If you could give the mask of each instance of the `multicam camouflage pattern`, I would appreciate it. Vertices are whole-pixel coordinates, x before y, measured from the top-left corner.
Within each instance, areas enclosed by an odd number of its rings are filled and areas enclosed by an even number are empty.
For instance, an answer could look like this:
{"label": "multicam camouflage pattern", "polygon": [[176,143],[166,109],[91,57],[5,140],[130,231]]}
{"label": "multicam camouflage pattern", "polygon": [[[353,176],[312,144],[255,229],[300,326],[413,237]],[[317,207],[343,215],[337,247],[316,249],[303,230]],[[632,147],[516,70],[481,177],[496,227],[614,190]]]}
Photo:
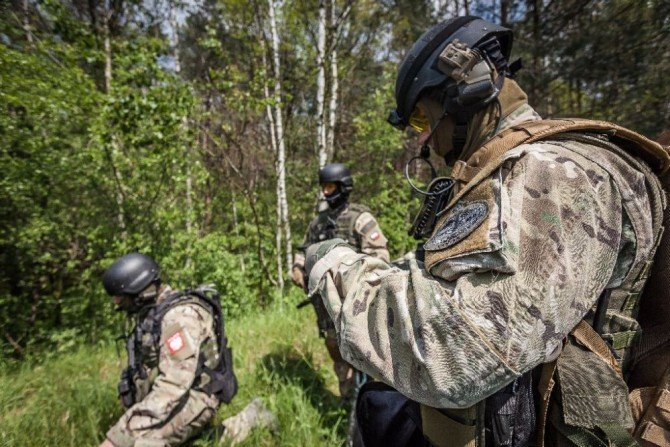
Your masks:
{"label": "multicam camouflage pattern", "polygon": [[387,247],[387,240],[375,218],[367,207],[356,204],[348,204],[335,210],[328,209],[319,213],[310,223],[303,241],[302,248],[297,251],[294,260],[294,266],[304,267],[304,247],[333,238],[339,238],[345,240],[360,252],[382,259],[389,263],[389,253]]}
{"label": "multicam camouflage pattern", "polygon": [[240,412],[235,415],[225,419],[222,424],[226,428],[219,444],[223,445],[227,443],[230,445],[236,445],[246,440],[254,429],[259,428],[266,428],[272,431],[276,431],[279,425],[277,417],[264,405],[260,398],[256,397]]}
{"label": "multicam camouflage pattern", "polygon": [[[387,240],[375,218],[367,207],[356,204],[347,204],[335,210],[330,209],[323,211],[314,219],[310,222],[302,247],[334,238],[339,238],[348,242],[358,251],[388,262],[390,258],[387,246]],[[342,359],[338,349],[333,323],[320,300],[314,302],[320,336],[325,339],[327,348],[334,363],[334,369],[338,378],[341,396],[351,396],[354,389],[354,372],[350,365]],[[298,267],[301,272],[305,265],[305,252],[299,249],[294,258],[294,267]],[[305,281],[300,272],[300,278],[295,282]]]}
{"label": "multicam camouflage pattern", "polygon": [[[207,365],[216,365],[216,341],[212,315],[200,305],[193,303],[177,304],[165,314],[161,327],[161,338],[158,352],[149,337],[143,338],[143,357],[148,378],[138,383],[137,403],[128,409],[115,425],[107,432],[107,437],[116,447],[145,446],[177,446],[197,434],[214,416],[219,403],[216,398],[193,388],[196,379],[205,382],[209,379],[207,375],[196,376],[199,354],[204,351]],[[172,291],[167,287],[157,299],[160,304]]]}
{"label": "multicam camouflage pattern", "polygon": [[[342,356],[357,368],[393,386],[412,399],[433,407],[464,408],[479,402],[535,366],[556,358],[567,335],[588,313],[605,287],[616,288],[633,281],[653,249],[653,230],[649,218],[651,206],[643,172],[613,152],[593,142],[565,138],[520,146],[508,153],[499,169],[461,199],[462,205],[472,202],[486,203],[488,214],[482,224],[461,240],[438,251],[428,253],[425,263],[409,258],[400,268],[350,250],[325,266],[317,264],[313,271],[327,274],[309,278],[310,290],[321,296],[335,324]],[[436,233],[454,210],[448,210],[437,223]]]}

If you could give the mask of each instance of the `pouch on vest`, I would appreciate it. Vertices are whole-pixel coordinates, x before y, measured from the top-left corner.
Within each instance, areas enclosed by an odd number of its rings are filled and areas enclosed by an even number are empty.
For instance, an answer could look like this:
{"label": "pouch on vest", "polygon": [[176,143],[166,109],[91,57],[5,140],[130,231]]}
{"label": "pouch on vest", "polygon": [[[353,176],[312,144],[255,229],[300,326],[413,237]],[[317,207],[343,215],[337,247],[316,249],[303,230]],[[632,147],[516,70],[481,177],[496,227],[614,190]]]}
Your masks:
{"label": "pouch on vest", "polygon": [[429,447],[430,445],[422,434],[420,409],[418,403],[409,399],[391,387],[381,382],[368,382],[363,385],[359,391],[356,406],[356,416],[362,439],[366,447]]}

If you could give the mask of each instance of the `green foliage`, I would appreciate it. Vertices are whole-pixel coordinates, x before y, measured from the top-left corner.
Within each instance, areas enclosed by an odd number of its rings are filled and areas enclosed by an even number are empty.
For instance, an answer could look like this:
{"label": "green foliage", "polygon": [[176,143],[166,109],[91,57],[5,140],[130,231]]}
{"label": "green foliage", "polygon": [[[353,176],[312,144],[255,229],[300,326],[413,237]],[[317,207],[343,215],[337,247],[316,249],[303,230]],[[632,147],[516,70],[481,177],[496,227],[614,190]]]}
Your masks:
{"label": "green foliage", "polygon": [[[89,121],[98,97],[92,84],[76,64],[55,61],[44,52],[24,53],[0,45],[0,82],[3,86],[0,96],[0,162],[3,167],[0,177],[0,247],[3,267],[0,274],[0,326],[3,330],[3,338],[12,337],[17,343],[47,337],[50,327],[61,326],[67,316],[64,311],[65,303],[79,279],[76,272],[90,263],[85,254],[89,242],[86,238],[91,209],[99,206],[98,189],[91,183],[92,175],[100,166],[86,145]],[[31,323],[31,334],[26,333],[26,323]]]}
{"label": "green foliage", "polygon": [[[279,428],[276,434],[265,431],[255,432],[243,446],[324,446],[341,445],[345,436],[347,412],[335,394],[337,382],[322,340],[318,338],[312,308],[297,310],[293,306],[304,295],[294,287],[283,313],[276,306],[264,312],[254,312],[243,318],[226,324],[234,354],[235,369],[240,383],[240,392],[229,406],[222,405],[216,420],[220,422],[244,408],[253,397],[259,396],[279,420]],[[77,346],[75,351],[37,365],[30,361],[11,371],[0,370],[0,445],[21,447],[51,445],[66,446],[93,446],[101,442],[107,429],[123,414],[116,396],[116,384],[122,363],[111,344],[104,344],[96,347]],[[213,432],[209,437],[198,441],[199,446],[218,446]]]}

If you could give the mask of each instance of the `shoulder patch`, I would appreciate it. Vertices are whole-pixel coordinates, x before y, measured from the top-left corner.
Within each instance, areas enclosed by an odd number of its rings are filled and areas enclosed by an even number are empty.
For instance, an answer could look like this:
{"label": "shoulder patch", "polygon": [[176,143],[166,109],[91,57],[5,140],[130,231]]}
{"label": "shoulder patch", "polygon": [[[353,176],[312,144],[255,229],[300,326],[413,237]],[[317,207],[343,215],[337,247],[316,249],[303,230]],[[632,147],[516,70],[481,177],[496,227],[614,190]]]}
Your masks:
{"label": "shoulder patch", "polygon": [[489,213],[489,205],[484,201],[475,201],[464,204],[457,204],[442,225],[431,237],[424,245],[424,249],[428,251],[436,251],[445,249],[452,246],[461,241],[481,225],[485,220]]}
{"label": "shoulder patch", "polygon": [[170,353],[170,355],[174,355],[178,352],[182,350],[186,345],[182,332],[178,331],[172,335],[166,340],[166,344]]}
{"label": "shoulder patch", "polygon": [[167,356],[177,361],[183,360],[197,353],[198,349],[198,345],[194,340],[191,332],[188,327],[178,323],[173,323],[168,325],[164,330],[164,337],[162,343],[162,347],[161,351],[165,350],[162,354],[162,356]]}

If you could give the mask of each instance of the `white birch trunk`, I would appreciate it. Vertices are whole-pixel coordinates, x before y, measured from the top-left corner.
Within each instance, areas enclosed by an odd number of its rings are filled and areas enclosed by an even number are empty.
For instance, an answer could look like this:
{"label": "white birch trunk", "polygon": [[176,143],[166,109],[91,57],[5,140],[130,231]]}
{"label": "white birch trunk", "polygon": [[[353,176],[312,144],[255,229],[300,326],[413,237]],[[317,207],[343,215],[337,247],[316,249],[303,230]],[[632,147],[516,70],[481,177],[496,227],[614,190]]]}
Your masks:
{"label": "white birch trunk", "polygon": [[275,5],[274,0],[268,0],[272,42],[272,51],[274,70],[274,91],[275,101],[274,110],[275,132],[277,144],[277,187],[285,245],[286,265],[288,271],[292,262],[291,232],[290,227],[288,203],[286,193],[285,144],[283,130],[283,126],[281,84],[281,72],[279,48],[279,37],[277,29],[277,23]]}
{"label": "white birch trunk", "polygon": [[[284,287],[282,254],[283,250],[282,243],[282,215],[281,196],[279,188],[279,182],[277,182],[276,189],[276,223],[277,221],[276,242],[277,282],[282,296]],[[264,84],[264,97],[266,101],[266,113],[268,121],[271,146],[272,150],[275,155],[275,168],[277,172],[279,171],[278,164],[278,151],[275,127],[275,123],[272,108],[270,104],[271,95],[266,81]],[[267,77],[270,71],[267,61],[266,51],[265,37],[261,38],[262,64]],[[283,301],[280,304],[283,310]]]}
{"label": "white birch trunk", "polygon": [[103,15],[103,40],[105,60],[104,70],[105,92],[109,93],[111,87],[112,77],[112,59],[111,42],[109,22],[109,18],[110,12],[108,2]]}
{"label": "white birch trunk", "polygon": [[334,150],[335,128],[337,119],[338,99],[338,92],[339,88],[337,40],[339,35],[338,30],[341,25],[337,21],[334,0],[329,0],[330,4],[330,24],[333,34],[331,47],[329,55],[330,65],[330,94],[328,112],[328,122],[326,144],[326,156],[328,161],[332,160],[334,155]]}
{"label": "white birch trunk", "polygon": [[319,168],[323,168],[328,163],[329,159],[327,149],[327,133],[325,115],[326,89],[326,54],[327,32],[327,21],[326,0],[320,0],[318,6],[318,25],[317,48],[317,90],[316,94],[317,116],[317,151],[319,164]]}

